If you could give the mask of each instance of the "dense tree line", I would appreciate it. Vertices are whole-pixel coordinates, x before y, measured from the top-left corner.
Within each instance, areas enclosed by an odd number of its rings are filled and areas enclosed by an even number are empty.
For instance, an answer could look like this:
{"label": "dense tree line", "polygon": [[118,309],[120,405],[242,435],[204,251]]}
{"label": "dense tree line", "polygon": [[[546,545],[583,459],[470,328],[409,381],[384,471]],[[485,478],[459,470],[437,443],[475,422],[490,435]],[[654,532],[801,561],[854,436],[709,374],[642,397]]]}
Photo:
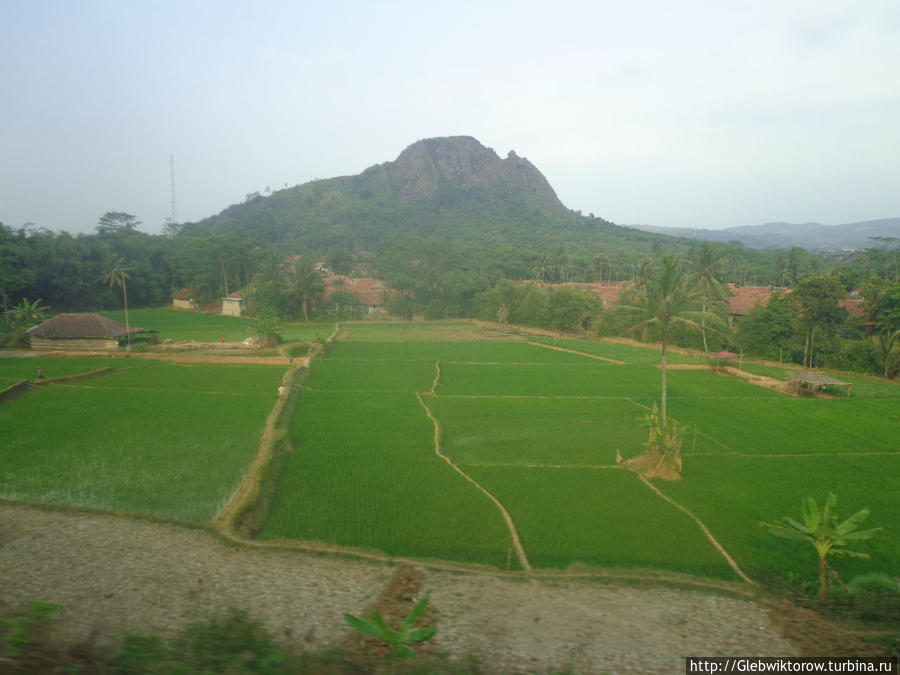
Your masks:
{"label": "dense tree line", "polygon": [[[122,308],[124,284],[109,283],[109,271],[116,267],[127,277],[127,301],[131,307],[166,305],[174,291],[189,286],[202,302],[215,302],[232,291],[242,290],[254,311],[279,320],[299,320],[317,317],[354,318],[360,315],[353,295],[339,290],[326,304],[320,278],[309,263],[326,260],[334,273],[378,276],[395,290],[387,309],[399,317],[470,317],[559,330],[618,336],[627,326],[593,294],[553,285],[568,282],[631,282],[639,286],[674,240],[642,233],[634,242],[598,239],[592,247],[563,242],[534,248],[513,239],[488,247],[424,235],[381,239],[371,252],[333,242],[316,250],[298,250],[288,243],[268,244],[253,230],[218,234],[199,227],[169,227],[163,236],[140,232],[137,218],[121,211],[102,215],[93,233],[74,235],[27,227],[15,229],[0,224],[0,303],[7,333],[36,314]],[[798,248],[768,253],[738,246],[680,241],[674,246],[686,275],[700,289],[698,311],[727,318],[725,284],[778,286],[792,291],[776,294],[766,308],[757,308],[726,332],[715,330],[702,319],[699,331],[672,332],[672,343],[712,350],[728,348],[814,367],[824,365],[859,368],[888,374],[896,372],[900,342],[900,249],[894,241],[877,242],[869,250],[827,259]],[[839,302],[852,292],[862,299],[868,320],[851,319]],[[287,259],[303,253],[302,263],[287,263]],[[652,330],[642,337],[654,339]]]}

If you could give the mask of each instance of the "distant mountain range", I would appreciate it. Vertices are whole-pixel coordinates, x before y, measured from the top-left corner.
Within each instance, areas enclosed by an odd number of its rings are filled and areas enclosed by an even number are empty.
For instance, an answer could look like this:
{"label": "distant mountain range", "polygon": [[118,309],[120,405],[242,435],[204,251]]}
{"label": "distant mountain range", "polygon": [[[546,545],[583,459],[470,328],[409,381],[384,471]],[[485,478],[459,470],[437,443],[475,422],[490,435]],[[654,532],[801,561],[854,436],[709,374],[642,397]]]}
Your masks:
{"label": "distant mountain range", "polygon": [[856,250],[876,247],[878,242],[871,237],[887,237],[900,239],[900,217],[835,225],[825,225],[818,223],[807,223],[799,224],[783,222],[773,222],[755,226],[741,226],[717,230],[686,228],[673,228],[639,225],[630,227],[644,231],[680,237],[725,243],[738,242],[749,248],[761,249],[801,247],[810,251],[827,251]]}

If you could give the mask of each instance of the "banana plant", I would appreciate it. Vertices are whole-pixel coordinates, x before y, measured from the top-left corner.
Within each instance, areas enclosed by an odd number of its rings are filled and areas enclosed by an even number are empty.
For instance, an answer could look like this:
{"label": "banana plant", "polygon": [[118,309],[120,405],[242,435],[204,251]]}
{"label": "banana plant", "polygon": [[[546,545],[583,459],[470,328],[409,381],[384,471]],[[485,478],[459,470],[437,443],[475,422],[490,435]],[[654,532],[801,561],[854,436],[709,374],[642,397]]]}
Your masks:
{"label": "banana plant", "polygon": [[423,642],[431,638],[436,633],[436,626],[413,630],[412,628],[425,611],[429,601],[429,595],[427,594],[404,619],[400,631],[393,631],[387,626],[382,616],[377,612],[373,612],[370,620],[359,618],[345,613],[344,618],[347,624],[360,633],[380,640],[389,646],[392,655],[407,659],[415,654],[409,643]]}
{"label": "banana plant", "polygon": [[848,542],[871,539],[881,528],[875,528],[867,530],[858,530],[860,524],[870,513],[868,508],[862,509],[842,522],[838,523],[838,516],[834,512],[836,497],[832,492],[827,498],[821,510],[814,498],[808,496],[801,506],[803,524],[787,516],[777,523],[759,523],[769,529],[772,534],[787,539],[807,542],[813,545],[819,556],[819,600],[823,601],[827,598],[828,574],[828,556],[843,557],[868,558],[869,554],[846,549]]}

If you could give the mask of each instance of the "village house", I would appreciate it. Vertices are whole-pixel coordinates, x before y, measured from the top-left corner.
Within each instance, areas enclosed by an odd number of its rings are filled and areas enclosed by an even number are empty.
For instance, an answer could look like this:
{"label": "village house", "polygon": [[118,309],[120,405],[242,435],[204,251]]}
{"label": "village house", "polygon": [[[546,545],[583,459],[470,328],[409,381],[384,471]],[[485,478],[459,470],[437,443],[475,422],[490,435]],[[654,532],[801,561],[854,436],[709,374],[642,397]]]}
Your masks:
{"label": "village house", "polygon": [[127,341],[128,336],[142,340],[154,340],[156,331],[133,326],[126,328],[125,324],[98,314],[59,314],[26,331],[32,349],[45,350],[116,350]]}
{"label": "village house", "polygon": [[726,288],[729,294],[725,299],[729,309],[729,321],[732,322],[738,318],[746,316],[755,306],[766,307],[775,291],[789,292],[789,289],[779,288],[772,286],[738,286],[733,283],[727,283]]}
{"label": "village house", "polygon": [[222,299],[222,307],[221,314],[227,316],[240,317],[242,314],[244,303],[243,295],[241,291],[237,291],[228,294],[225,298]]}
{"label": "village house", "polygon": [[[728,307],[729,321],[733,321],[738,318],[746,315],[757,305],[765,307],[775,291],[788,292],[790,290],[771,286],[738,286],[732,283],[727,283],[725,289],[728,293],[725,301]],[[526,282],[537,283],[543,287],[552,288],[569,287],[589,291],[601,296],[604,306],[608,307],[616,303],[621,295],[628,286],[630,282],[620,281],[598,283],[570,282],[562,284],[545,284],[538,282]]]}
{"label": "village house", "polygon": [[330,275],[323,278],[326,302],[336,293],[342,291],[350,293],[355,296],[362,311],[367,315],[372,315],[384,313],[384,303],[386,298],[397,292],[387,288],[383,281],[370,278],[354,278],[341,275]]}
{"label": "village house", "polygon": [[173,308],[180,309],[195,309],[199,306],[197,301],[198,295],[191,289],[187,288],[183,288],[171,295],[172,304]]}

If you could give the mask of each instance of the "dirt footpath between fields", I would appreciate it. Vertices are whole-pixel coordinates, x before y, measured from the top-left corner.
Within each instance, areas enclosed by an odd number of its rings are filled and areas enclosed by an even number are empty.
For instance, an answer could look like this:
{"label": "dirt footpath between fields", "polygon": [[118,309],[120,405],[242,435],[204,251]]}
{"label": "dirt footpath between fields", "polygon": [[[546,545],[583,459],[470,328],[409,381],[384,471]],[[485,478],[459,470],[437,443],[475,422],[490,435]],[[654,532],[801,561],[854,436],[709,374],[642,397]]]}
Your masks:
{"label": "dirt footpath between fields", "polygon": [[[36,600],[53,601],[65,607],[55,617],[55,638],[67,644],[113,645],[126,632],[172,634],[186,625],[232,607],[244,609],[269,627],[283,646],[306,651],[329,645],[350,645],[351,635],[342,618],[344,611],[359,615],[369,611],[397,568],[386,563],[236,545],[204,529],[121,516],[0,504],[0,611]],[[416,566],[423,576],[421,591],[431,591],[431,611],[438,629],[432,648],[460,661],[475,657],[489,673],[511,673],[570,668],[575,673],[683,673],[686,655],[799,655],[836,649],[844,638],[808,612],[800,621],[789,621],[783,608],[713,591],[573,578],[533,577],[476,570],[461,572]]]}

